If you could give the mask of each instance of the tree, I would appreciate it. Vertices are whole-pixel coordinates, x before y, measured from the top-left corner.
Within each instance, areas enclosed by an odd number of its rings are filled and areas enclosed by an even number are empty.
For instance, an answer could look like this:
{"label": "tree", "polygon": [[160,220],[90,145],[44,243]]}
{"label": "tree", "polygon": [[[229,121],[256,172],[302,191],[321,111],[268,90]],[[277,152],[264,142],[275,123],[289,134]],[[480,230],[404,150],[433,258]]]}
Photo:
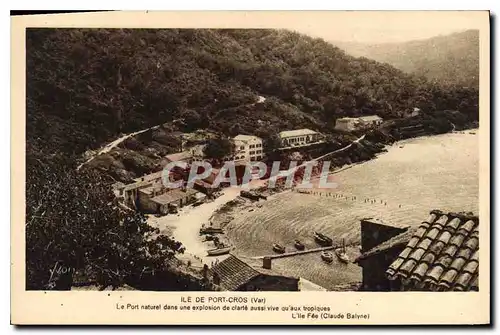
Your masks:
{"label": "tree", "polygon": [[267,153],[271,153],[275,151],[280,148],[281,144],[281,141],[278,135],[274,134],[273,134],[269,136],[265,138],[264,137],[263,144],[264,152]]}
{"label": "tree", "polygon": [[184,120],[184,125],[185,123],[184,129],[187,131],[193,131],[200,128],[202,125],[203,121],[199,113],[198,114],[195,110],[187,109],[182,113],[182,116]]}
{"label": "tree", "polygon": [[158,235],[159,231],[148,225],[144,216],[140,212],[127,214],[120,210],[107,182],[103,177],[96,173],[89,171],[77,171],[60,159],[53,158],[49,160],[32,154],[27,157],[26,208],[26,288],[30,290],[65,290],[70,289],[76,276],[84,277],[88,281],[103,286],[119,286],[133,279],[165,269],[165,262],[176,254],[183,251],[182,244],[166,236]]}
{"label": "tree", "polygon": [[204,149],[204,154],[207,158],[212,159],[224,159],[225,157],[229,157],[233,155],[235,151],[234,143],[231,140],[223,138],[217,138],[213,139],[210,139]]}

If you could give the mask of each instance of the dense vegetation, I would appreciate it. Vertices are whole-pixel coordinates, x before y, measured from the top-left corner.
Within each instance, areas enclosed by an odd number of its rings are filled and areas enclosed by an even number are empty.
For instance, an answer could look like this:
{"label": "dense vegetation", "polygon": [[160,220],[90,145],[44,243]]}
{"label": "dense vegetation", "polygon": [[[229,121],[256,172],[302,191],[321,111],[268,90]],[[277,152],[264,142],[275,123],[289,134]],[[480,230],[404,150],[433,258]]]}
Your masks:
{"label": "dense vegetation", "polygon": [[221,138],[214,139],[208,140],[203,152],[205,157],[208,159],[222,159],[226,157],[232,157],[235,151],[234,145],[229,139]]}
{"label": "dense vegetation", "polygon": [[102,175],[88,170],[77,172],[68,163],[56,158],[49,163],[35,153],[30,153],[27,158],[26,205],[27,216],[26,229],[26,289],[47,290],[61,290],[70,289],[75,280],[79,283],[93,283],[104,287],[109,286],[118,287],[124,284],[136,281],[140,278],[147,278],[153,274],[164,272],[168,261],[184,249],[181,243],[163,235],[157,235],[159,231],[149,226],[141,213],[124,213],[118,210],[116,199],[109,187],[109,183]]}
{"label": "dense vegetation", "polygon": [[[399,117],[401,111],[419,107],[430,117],[440,110],[459,110],[464,123],[478,119],[478,89],[436,85],[387,65],[363,58],[353,58],[327,42],[287,31],[269,30],[196,30],[178,29],[160,30],[92,29],[27,29],[27,95],[26,99],[27,169],[27,288],[46,289],[50,282],[50,271],[56,263],[82,272],[103,285],[118,285],[124,281],[137,279],[137,270],[155,271],[180,249],[177,243],[168,239],[152,240],[141,216],[121,213],[115,205],[109,187],[112,181],[88,169],[75,172],[76,163],[88,149],[94,149],[124,133],[160,124],[160,128],[127,140],[116,150],[93,161],[89,166],[117,172],[109,175],[118,180],[126,180],[157,168],[156,163],[167,153],[178,150],[184,145],[175,132],[193,132],[201,128],[214,134],[232,136],[241,133],[255,134],[266,139],[266,147],[275,149],[277,131],[308,127],[334,136],[333,127],[337,117],[376,114],[386,119]],[[211,144],[208,149],[215,158],[221,153]],[[333,142],[335,148],[344,141],[341,137]],[[65,288],[71,283],[65,282],[56,287]]]}
{"label": "dense vegetation", "polygon": [[386,63],[406,72],[425,77],[432,81],[443,84],[455,84],[477,88],[479,84],[479,30],[469,30],[464,32],[403,43],[392,43],[371,45],[355,43],[332,42],[351,54],[358,57],[362,56]]}
{"label": "dense vegetation", "polygon": [[[119,132],[133,131],[174,120],[180,122],[184,129],[208,128],[231,135],[241,132],[253,133],[265,137],[276,131],[301,127],[309,127],[324,131],[331,130],[336,118],[349,115],[378,114],[385,118],[395,117],[398,112],[415,106],[429,112],[445,109],[459,109],[469,116],[477,118],[477,90],[440,86],[428,83],[423,79],[408,75],[388,65],[363,58],[353,58],[327,42],[287,31],[271,30],[191,30],[187,29],[151,30],[95,29],[37,29],[27,31],[27,132],[30,139],[52,152],[79,153],[116,137]],[[268,98],[264,103],[256,103],[259,95]]]}

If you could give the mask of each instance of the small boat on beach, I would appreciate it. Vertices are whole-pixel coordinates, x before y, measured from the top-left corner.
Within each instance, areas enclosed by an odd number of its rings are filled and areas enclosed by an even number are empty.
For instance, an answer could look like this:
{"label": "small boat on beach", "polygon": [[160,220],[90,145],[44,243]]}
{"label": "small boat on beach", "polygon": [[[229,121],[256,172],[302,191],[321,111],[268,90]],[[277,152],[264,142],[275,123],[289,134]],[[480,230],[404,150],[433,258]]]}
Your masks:
{"label": "small boat on beach", "polygon": [[335,253],[339,260],[344,263],[349,263],[349,259],[346,252],[345,241],[346,240],[342,240],[342,247],[340,248],[335,249]]}
{"label": "small boat on beach", "polygon": [[214,243],[218,242],[219,238],[216,235],[212,234],[206,234],[205,237],[204,241],[214,241]]}
{"label": "small boat on beach", "polygon": [[201,205],[201,204],[205,203],[205,200],[203,199],[201,199],[197,201],[192,204],[192,207],[196,207]]}
{"label": "small boat on beach", "polygon": [[222,228],[208,227],[203,227],[202,225],[202,229],[201,227],[199,233],[200,235],[209,234],[223,234],[223,232]]}
{"label": "small boat on beach", "polygon": [[333,240],[325,235],[317,232],[316,231],[314,237],[316,241],[316,242],[322,246],[332,246],[333,244]]}
{"label": "small boat on beach", "polygon": [[323,251],[321,254],[321,257],[325,262],[330,263],[333,261],[333,255],[332,253],[327,251]]}
{"label": "small boat on beach", "polygon": [[274,244],[273,245],[273,250],[278,253],[285,253],[285,247],[280,245],[276,243]]}
{"label": "small boat on beach", "polygon": [[299,240],[295,240],[294,243],[295,248],[298,250],[303,250],[305,249],[305,245],[300,242]]}
{"label": "small boat on beach", "polygon": [[229,253],[232,248],[232,246],[218,246],[217,248],[213,249],[207,250],[207,254],[210,256],[216,256],[225,254]]}

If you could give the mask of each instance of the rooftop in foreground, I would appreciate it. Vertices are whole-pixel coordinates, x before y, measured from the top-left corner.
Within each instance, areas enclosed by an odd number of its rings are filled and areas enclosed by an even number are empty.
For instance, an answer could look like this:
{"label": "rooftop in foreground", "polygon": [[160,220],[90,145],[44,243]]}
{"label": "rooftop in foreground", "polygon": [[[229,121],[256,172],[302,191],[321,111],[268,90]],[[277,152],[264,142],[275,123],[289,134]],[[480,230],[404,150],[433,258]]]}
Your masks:
{"label": "rooftop in foreground", "polygon": [[395,261],[391,264],[386,272],[390,279],[400,278],[411,281],[418,287],[433,287],[439,290],[456,290],[460,291],[473,290],[478,287],[479,253],[479,221],[477,216],[460,213],[444,213],[435,209],[427,222],[423,222],[417,230],[413,233],[406,246]]}

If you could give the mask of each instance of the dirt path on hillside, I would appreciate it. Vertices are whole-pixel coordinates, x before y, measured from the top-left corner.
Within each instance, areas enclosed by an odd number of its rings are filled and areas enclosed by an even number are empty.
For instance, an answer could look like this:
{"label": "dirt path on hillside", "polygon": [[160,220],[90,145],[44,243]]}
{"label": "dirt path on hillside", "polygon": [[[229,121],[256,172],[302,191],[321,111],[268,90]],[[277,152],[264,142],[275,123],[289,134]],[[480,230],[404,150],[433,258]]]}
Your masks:
{"label": "dirt path on hillside", "polygon": [[81,167],[90,162],[96,157],[102,154],[110,152],[110,151],[124,141],[129,138],[140,134],[146,132],[146,131],[155,129],[159,127],[159,125],[148,128],[134,132],[124,135],[123,136],[104,146],[103,148],[93,155],[83,163],[81,164],[77,167],[77,171],[81,169]]}

